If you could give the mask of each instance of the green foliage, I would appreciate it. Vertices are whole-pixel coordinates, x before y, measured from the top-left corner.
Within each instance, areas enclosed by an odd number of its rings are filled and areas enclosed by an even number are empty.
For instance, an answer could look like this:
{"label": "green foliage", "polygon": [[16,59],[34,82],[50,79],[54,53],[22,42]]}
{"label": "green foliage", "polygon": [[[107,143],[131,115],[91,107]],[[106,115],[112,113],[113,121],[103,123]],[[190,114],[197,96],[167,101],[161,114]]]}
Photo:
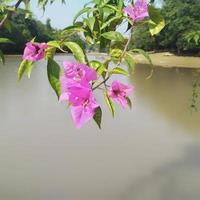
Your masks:
{"label": "green foliage", "polygon": [[121,74],[119,75],[129,76],[129,73],[123,69],[119,67],[116,67],[112,69],[109,73],[110,75],[115,74]]}
{"label": "green foliage", "polygon": [[0,30],[0,38],[3,37],[7,38],[13,41],[14,44],[11,44],[11,42],[7,40],[5,44],[0,44],[0,48],[4,53],[11,54],[22,53],[26,42],[30,41],[33,37],[36,37],[37,41],[40,42],[47,42],[54,39],[56,35],[56,30],[49,30],[49,27],[48,27],[40,22],[31,17],[27,19],[25,18],[26,14],[25,11],[19,9],[15,14],[14,12],[10,20],[10,24],[12,28],[12,29],[11,33],[9,30],[4,29]]}
{"label": "green foliage", "polygon": [[[80,10],[74,18],[74,25],[76,25],[84,29],[84,32],[83,32],[86,42],[94,46],[96,45],[99,49],[100,51],[104,51],[109,48],[111,40],[118,38],[118,40],[122,41],[123,36],[120,35],[120,33],[114,33],[112,32],[116,31],[116,27],[122,22],[123,18],[122,12],[123,6],[123,1],[119,0],[114,0],[110,1],[102,0],[100,1],[94,0],[89,4],[88,4],[81,10]],[[87,18],[84,19],[77,23],[77,20],[83,16],[85,17],[86,14]]]}
{"label": "green foliage", "polygon": [[29,78],[30,78],[33,66],[33,63],[31,61],[23,60],[20,65],[18,71],[18,80],[21,80],[22,77],[25,72],[27,73],[28,77]]}
{"label": "green foliage", "polygon": [[99,129],[101,129],[102,116],[102,112],[101,107],[98,107],[95,112],[95,114],[93,118],[97,125],[98,125]]}
{"label": "green foliage", "polygon": [[109,109],[111,111],[113,118],[115,114],[115,108],[114,104],[108,95],[106,91],[104,94],[104,98],[107,104]]}
{"label": "green foliage", "polygon": [[0,49],[0,63],[1,61],[4,65],[5,63],[5,58],[3,53]]}
{"label": "green foliage", "polygon": [[[111,87],[109,81],[112,76],[117,74],[118,75],[129,76],[129,72],[124,69],[121,65],[125,62],[131,70],[135,69],[134,53],[140,53],[152,64],[150,58],[146,52],[138,48],[130,49],[130,38],[125,38],[121,33],[117,31],[118,26],[125,22],[128,22],[130,30],[137,29],[143,24],[149,25],[151,35],[157,35],[164,27],[164,20],[160,15],[158,10],[152,7],[149,8],[150,15],[150,19],[134,23],[123,13],[124,4],[124,0],[94,0],[87,4],[82,10],[78,12],[74,19],[73,25],[65,28],[64,30],[56,31],[51,27],[50,20],[47,20],[46,26],[40,23],[40,22],[33,19],[29,10],[29,6],[30,0],[24,0],[26,7],[26,12],[19,10],[19,13],[12,16],[13,30],[16,30],[16,35],[17,39],[13,41],[18,43],[20,47],[24,47],[24,43],[36,36],[37,42],[46,42],[48,46],[45,52],[45,57],[47,61],[47,73],[49,82],[59,99],[61,92],[61,86],[60,79],[61,69],[58,63],[54,59],[57,50],[66,53],[71,52],[76,60],[80,63],[83,63],[94,69],[98,75],[97,80],[94,80],[88,83],[92,91],[98,89],[102,91],[104,96],[105,101],[114,118],[115,112],[115,106],[112,100],[113,98],[108,95]],[[87,48],[95,50],[98,48],[99,52],[106,51],[107,53],[107,57],[101,61],[95,60],[88,60],[85,49]],[[25,71],[30,78],[34,62],[23,60],[19,68],[18,75],[19,79],[21,79]],[[95,111],[94,120],[97,124],[101,129],[102,111],[99,106]],[[48,2],[53,3],[55,0],[50,1],[46,0],[38,0],[39,5],[45,8]],[[8,30],[7,30],[2,32],[3,36],[1,37],[12,38],[9,34],[14,34]],[[131,101],[126,95],[121,98],[126,98],[129,108],[133,107]],[[84,102],[81,105],[84,109],[88,102],[84,98]],[[118,91],[113,90],[118,96]],[[4,61],[2,55],[0,60]],[[19,43],[19,38],[23,40]],[[78,74],[80,69],[77,69]],[[81,84],[78,81],[77,84]]]}
{"label": "green foliage", "polygon": [[159,10],[153,7],[154,6],[149,6],[149,13],[150,17],[149,24],[149,29],[152,36],[157,34],[161,32],[160,31],[165,27],[165,21],[161,14],[160,14]]}
{"label": "green foliage", "polygon": [[162,8],[161,9],[161,13],[166,22],[166,26],[159,34],[152,37],[147,28],[145,24],[141,24],[140,27],[133,32],[132,43],[133,48],[141,48],[145,50],[167,50],[174,51],[178,53],[198,53],[200,50],[200,11],[199,13],[200,7],[200,0],[165,0]]}
{"label": "green foliage", "polygon": [[87,59],[86,55],[84,51],[77,43],[73,42],[65,42],[65,45],[70,49],[77,61],[79,61],[81,63],[85,63],[85,64],[87,63]]}
{"label": "green foliage", "polygon": [[54,90],[57,95],[58,99],[61,93],[61,89],[59,77],[60,77],[60,67],[54,60],[50,58],[48,61],[47,67],[47,71],[48,79],[50,83],[50,84]]}
{"label": "green foliage", "polygon": [[121,33],[115,31],[112,31],[104,33],[103,32],[102,37],[103,37],[109,40],[114,41],[120,42],[124,42],[125,39],[124,38]]}

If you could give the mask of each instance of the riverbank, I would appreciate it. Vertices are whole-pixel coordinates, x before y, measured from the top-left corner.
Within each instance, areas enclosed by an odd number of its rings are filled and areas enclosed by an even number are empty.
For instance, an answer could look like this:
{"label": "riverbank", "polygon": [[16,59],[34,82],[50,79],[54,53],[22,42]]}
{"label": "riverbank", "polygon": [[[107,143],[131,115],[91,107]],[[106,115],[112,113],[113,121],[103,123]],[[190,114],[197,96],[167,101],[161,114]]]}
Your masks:
{"label": "riverbank", "polygon": [[[159,53],[149,53],[149,55],[151,59],[154,66],[155,67],[174,68],[200,68],[200,57],[194,56],[180,56],[167,52],[163,52]],[[149,65],[149,63],[147,59],[142,55],[137,54],[133,57],[135,57],[135,61],[137,65]],[[91,53],[91,55],[98,56],[106,56],[106,54],[96,53]]]}
{"label": "riverbank", "polygon": [[[151,59],[154,66],[155,67],[174,68],[192,68],[196,69],[200,68],[200,57],[192,56],[178,56],[168,52],[164,52],[160,53],[149,53],[149,55]],[[143,55],[136,54],[134,57],[135,57],[135,61],[137,65],[149,65],[149,63],[146,58],[145,59]],[[90,56],[94,56],[100,59],[108,54],[102,53],[98,53],[94,52],[96,53],[89,53]],[[22,55],[20,55],[6,55],[6,57],[18,57]],[[59,55],[63,56],[65,54],[57,54],[59,57]],[[72,54],[67,54],[68,56]]]}

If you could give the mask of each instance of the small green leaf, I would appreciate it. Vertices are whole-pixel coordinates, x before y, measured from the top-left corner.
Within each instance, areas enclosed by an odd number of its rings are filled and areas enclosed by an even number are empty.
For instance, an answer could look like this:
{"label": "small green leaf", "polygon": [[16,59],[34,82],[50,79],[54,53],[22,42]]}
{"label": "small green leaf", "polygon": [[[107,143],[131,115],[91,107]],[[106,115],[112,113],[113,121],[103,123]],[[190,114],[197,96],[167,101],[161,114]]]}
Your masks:
{"label": "small green leaf", "polygon": [[61,48],[59,42],[57,41],[51,41],[47,43],[48,45],[49,46],[54,47],[60,49]]}
{"label": "small green leaf", "polygon": [[104,63],[103,65],[101,62],[94,60],[92,61],[90,61],[89,64],[90,67],[95,69],[97,73],[99,76],[103,74],[102,73],[106,70],[105,69]]}
{"label": "small green leaf", "polygon": [[109,71],[110,75],[115,74],[120,74],[125,76],[129,76],[129,73],[123,69],[119,67],[115,67],[117,68],[113,68],[110,72]]}
{"label": "small green leaf", "polygon": [[111,49],[109,53],[109,54],[111,57],[113,61],[117,61],[121,60],[121,59],[123,52],[121,49],[115,48],[116,49]]}
{"label": "small green leaf", "polygon": [[101,128],[102,116],[102,112],[101,107],[99,107],[95,110],[95,114],[93,118],[94,120],[97,124],[100,130]]}
{"label": "small green leaf", "polygon": [[70,36],[70,35],[80,32],[84,32],[85,31],[82,27],[75,25],[73,26],[69,26],[65,28],[62,32],[62,34],[65,34]]}
{"label": "small green leaf", "polygon": [[118,15],[110,19],[106,22],[102,24],[101,29],[102,30],[109,26],[110,26],[111,23],[115,21],[120,20],[122,17],[122,15]]}
{"label": "small green leaf", "polygon": [[45,57],[47,60],[51,58],[52,60],[56,52],[56,47],[54,47],[48,46],[48,47],[45,51]]}
{"label": "small green leaf", "polygon": [[86,56],[83,50],[77,43],[73,42],[65,42],[64,44],[70,49],[77,61],[81,62],[82,63],[86,64],[86,60],[87,60]]}
{"label": "small green leaf", "polygon": [[129,108],[132,109],[132,103],[129,97],[126,97]]}
{"label": "small green leaf", "polygon": [[95,17],[88,17],[90,18],[86,18],[84,21],[91,31],[92,33],[94,28],[95,22]]}
{"label": "small green leaf", "polygon": [[115,109],[114,104],[108,95],[107,92],[104,92],[104,98],[108,106],[110,111],[111,111],[113,118],[115,114]]}
{"label": "small green leaf", "polygon": [[4,43],[2,44],[7,43],[14,44],[14,42],[7,38],[0,38],[0,43]]}
{"label": "small green leaf", "polygon": [[148,61],[151,65],[153,65],[152,62],[152,61],[148,53],[141,49],[134,49],[130,51],[138,53],[144,56]]}
{"label": "small green leaf", "polygon": [[29,79],[32,71],[33,65],[33,63],[32,62],[27,60],[23,60],[20,65],[18,71],[18,80],[21,80],[22,77],[25,72],[27,72]]}
{"label": "small green leaf", "polygon": [[134,70],[135,68],[135,63],[133,55],[129,52],[126,52],[124,56],[124,58],[127,64],[131,70]]}
{"label": "small green leaf", "polygon": [[89,12],[92,8],[88,7],[86,7],[84,8],[78,12],[75,16],[73,20],[73,23],[75,23],[79,16],[80,16],[85,13]]}
{"label": "small green leaf", "polygon": [[61,87],[59,78],[60,76],[60,67],[53,59],[49,59],[48,61],[47,68],[48,79],[50,83],[50,84],[56,93],[58,97],[58,99],[61,93]]}
{"label": "small green leaf", "polygon": [[149,17],[150,15],[149,26],[150,32],[152,36],[158,34],[165,26],[165,21],[161,14],[160,15],[160,11],[152,6],[149,6]]}
{"label": "small green leaf", "polygon": [[96,69],[102,65],[102,63],[98,61],[94,60],[93,60],[89,62],[89,66],[94,69]]}
{"label": "small green leaf", "polygon": [[5,58],[3,53],[0,49],[0,60],[4,65],[5,63]]}
{"label": "small green leaf", "polygon": [[114,31],[110,31],[110,32],[103,33],[102,36],[103,37],[109,40],[114,41],[120,42],[124,42],[125,39],[124,38],[122,34],[118,32]]}

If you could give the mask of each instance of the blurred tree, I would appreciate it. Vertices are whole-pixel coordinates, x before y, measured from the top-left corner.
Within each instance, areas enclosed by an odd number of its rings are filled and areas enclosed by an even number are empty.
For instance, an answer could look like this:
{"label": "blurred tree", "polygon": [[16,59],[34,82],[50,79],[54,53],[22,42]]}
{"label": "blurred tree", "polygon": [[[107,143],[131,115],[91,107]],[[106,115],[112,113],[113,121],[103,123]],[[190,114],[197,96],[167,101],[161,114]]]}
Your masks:
{"label": "blurred tree", "polygon": [[147,29],[144,28],[144,26],[135,32],[134,33],[133,42],[133,46],[143,48],[147,50],[171,50],[180,53],[188,52],[193,53],[198,53],[200,50],[200,11],[199,13],[200,7],[200,0],[165,0],[161,11],[166,21],[166,27],[162,30],[160,34],[151,39],[151,37]]}

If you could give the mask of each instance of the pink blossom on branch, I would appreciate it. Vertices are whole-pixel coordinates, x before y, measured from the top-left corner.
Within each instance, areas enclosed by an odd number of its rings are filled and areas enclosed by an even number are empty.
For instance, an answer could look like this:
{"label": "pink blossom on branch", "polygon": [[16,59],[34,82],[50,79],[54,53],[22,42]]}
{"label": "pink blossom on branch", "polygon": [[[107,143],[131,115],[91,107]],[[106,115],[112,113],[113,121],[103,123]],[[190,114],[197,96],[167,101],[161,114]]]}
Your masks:
{"label": "pink blossom on branch", "polygon": [[88,82],[88,83],[93,80],[95,80],[97,79],[97,75],[95,70],[91,68],[90,68],[86,65],[81,63],[75,62],[65,62],[63,63],[64,67],[64,71],[65,77],[69,80],[77,82],[84,81]]}
{"label": "pink blossom on branch", "polygon": [[45,49],[49,46],[45,43],[40,43],[28,42],[26,45],[25,49],[24,50],[23,59],[31,61],[37,61],[43,59],[45,55]]}
{"label": "pink blossom on branch", "polygon": [[129,85],[123,84],[118,81],[114,81],[112,84],[110,89],[108,93],[109,97],[119,104],[124,108],[128,106],[128,102],[127,98],[130,94],[131,96],[132,90],[133,92],[133,87]]}
{"label": "pink blossom on branch", "polygon": [[99,106],[94,97],[92,91],[91,84],[90,82],[97,79],[97,76],[96,71],[88,67],[87,65],[76,62],[64,62],[64,73],[62,77],[60,78],[62,93],[60,97],[60,101],[66,100],[70,103],[71,107],[71,110],[72,118],[77,128],[81,128],[80,127],[91,119],[92,119],[95,114],[96,108],[100,107]]}
{"label": "pink blossom on branch", "polygon": [[134,5],[135,6],[130,5],[124,8],[124,12],[128,14],[133,21],[134,22],[138,22],[143,20],[144,18],[149,16],[148,9],[148,5],[146,0],[137,0]]}
{"label": "pink blossom on branch", "polygon": [[81,126],[86,123],[91,119],[92,119],[95,114],[96,109],[100,106],[99,105],[96,101],[93,95],[92,90],[84,86],[80,85],[74,85],[69,88],[69,101],[71,105],[71,112],[73,120],[77,128],[83,127]]}

